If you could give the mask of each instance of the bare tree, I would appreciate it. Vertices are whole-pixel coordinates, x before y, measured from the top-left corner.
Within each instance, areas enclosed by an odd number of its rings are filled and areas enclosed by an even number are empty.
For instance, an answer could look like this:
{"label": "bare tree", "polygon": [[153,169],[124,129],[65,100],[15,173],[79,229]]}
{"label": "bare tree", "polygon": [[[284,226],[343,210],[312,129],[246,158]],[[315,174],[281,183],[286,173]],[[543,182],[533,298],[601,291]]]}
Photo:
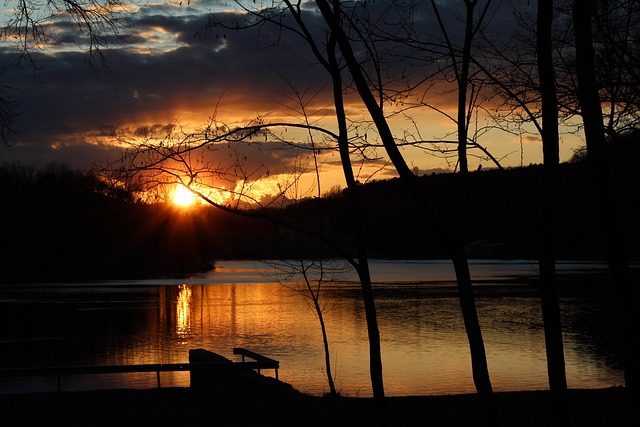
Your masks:
{"label": "bare tree", "polygon": [[86,46],[88,59],[95,65],[104,65],[104,55],[103,48],[107,46],[110,38],[122,35],[122,31],[125,27],[123,17],[133,9],[129,0],[53,0],[42,3],[32,0],[7,1],[7,5],[15,3],[12,14],[8,15],[2,26],[4,41],[14,43],[16,53],[19,61],[25,60],[36,66],[31,53],[35,50],[55,46],[58,42],[55,34],[57,27],[70,22],[76,24],[79,36]]}
{"label": "bare tree", "polygon": [[321,295],[323,285],[329,281],[339,281],[352,272],[348,265],[340,265],[336,260],[307,260],[302,259],[293,261],[283,260],[275,260],[263,261],[273,269],[272,275],[284,286],[300,295],[308,301],[318,319],[322,335],[326,373],[330,394],[334,396],[338,395],[334,382],[328,336],[324,314],[327,309]]}
{"label": "bare tree", "polygon": [[[349,138],[342,100],[337,99],[339,130],[338,134],[313,124],[308,119],[302,107],[300,112],[301,122],[289,122],[267,123],[261,117],[246,125],[228,125],[216,120],[214,115],[210,123],[198,132],[183,132],[177,125],[159,140],[149,137],[142,141],[122,140],[131,147],[119,161],[103,167],[103,171],[114,180],[136,186],[142,186],[147,192],[164,186],[183,185],[207,203],[222,210],[244,216],[258,217],[310,237],[331,248],[353,266],[361,283],[369,338],[372,387],[380,425],[387,425],[382,376],[382,365],[380,347],[380,338],[366,251],[366,243],[360,207],[353,204],[357,201],[357,182],[350,162],[342,161],[351,201],[352,223],[354,234],[355,258],[351,246],[347,248],[329,239],[317,228],[309,228],[307,224],[284,221],[273,215],[271,209],[276,203],[299,197],[299,193],[293,194],[303,173],[319,169],[313,164],[307,169],[297,170],[291,180],[279,184],[279,193],[265,203],[251,194],[252,182],[268,172],[263,167],[251,168],[249,156],[242,151],[246,146],[277,144],[285,149],[298,149],[311,154],[313,159],[318,151],[333,150],[337,140],[341,157],[349,159],[351,142]],[[301,129],[307,132],[307,141],[293,140],[285,136],[287,129]],[[227,202],[222,202],[216,197],[222,192],[230,193]],[[234,190],[225,189],[224,183],[241,182],[241,186],[235,185]],[[340,85],[333,91],[336,98],[343,93]],[[319,146],[315,134],[324,135]]]}
{"label": "bare tree", "polygon": [[354,265],[360,281],[366,315],[369,341],[370,374],[378,418],[378,424],[382,427],[389,424],[387,409],[384,399],[383,367],[382,362],[380,333],[378,328],[377,315],[369,266],[369,262],[366,244],[366,231],[363,225],[364,213],[362,209],[357,181],[354,175],[350,155],[346,113],[344,106],[342,72],[337,56],[338,39],[332,34],[329,41],[328,50],[328,70],[332,76],[334,101],[339,131],[338,145],[343,171],[347,185],[350,202],[352,227],[354,231],[357,258],[358,262]]}
{"label": "bare tree", "polygon": [[[595,71],[594,82],[600,99],[603,125],[606,134],[614,140],[634,129],[640,124],[639,81],[638,66],[640,59],[637,40],[640,36],[640,7],[637,2],[622,0],[600,0],[594,3],[592,35]],[[513,14],[518,23],[519,30],[508,39],[501,37],[492,37],[489,32],[483,32],[485,48],[482,59],[478,57],[473,60],[488,70],[486,75],[498,90],[496,101],[502,96],[502,102],[490,111],[497,125],[509,132],[520,132],[536,135],[540,133],[539,120],[541,116],[541,102],[537,79],[537,59],[534,41],[536,16],[530,7],[514,7]],[[563,133],[569,135],[580,135],[583,130],[583,120],[576,120],[581,114],[577,76],[576,45],[573,26],[572,1],[561,0],[554,2],[554,22],[552,26],[552,41],[553,63],[555,71],[559,124]]]}
{"label": "bare tree", "polygon": [[[285,9],[290,13],[296,26],[289,25],[280,9],[259,9],[255,11],[244,8],[247,14],[259,23],[275,24],[277,28],[290,31],[303,39],[308,45],[314,56],[331,77],[333,101],[338,130],[336,137],[337,145],[344,177],[347,184],[347,191],[350,202],[350,222],[354,237],[353,242],[356,256],[348,259],[357,273],[363,297],[369,344],[370,375],[378,423],[382,426],[388,425],[388,416],[386,408],[383,378],[380,335],[369,267],[366,243],[366,232],[364,228],[364,215],[360,201],[358,185],[354,172],[351,158],[352,150],[365,157],[368,145],[366,133],[362,136],[356,131],[355,141],[364,142],[359,148],[355,143],[349,128],[344,99],[345,84],[342,78],[342,68],[337,55],[337,41],[334,35],[329,33],[324,41],[324,55],[322,47],[316,40],[305,21],[304,9],[301,3],[284,1]],[[224,25],[217,20],[213,25]],[[256,25],[255,21],[250,25]]]}
{"label": "bare tree", "polygon": [[617,185],[612,178],[607,152],[601,102],[597,89],[594,47],[592,32],[592,21],[594,2],[590,0],[573,1],[573,10],[576,50],[576,61],[578,92],[587,146],[587,159],[590,167],[595,197],[601,210],[599,214],[605,228],[608,260],[611,279],[619,299],[621,312],[620,323],[623,334],[623,347],[626,391],[629,414],[629,425],[637,425],[640,421],[640,392],[638,386],[638,366],[640,358],[638,351],[639,346],[637,333],[640,323],[637,310],[640,305],[640,294],[631,277],[625,239],[626,231],[623,224],[618,219],[620,204],[615,186]]}
{"label": "bare tree", "polygon": [[[517,47],[488,43],[494,50],[497,66],[486,73],[503,94],[505,102],[499,119],[518,124],[532,123],[536,132],[542,136],[545,167],[545,197],[541,238],[540,276],[549,375],[556,424],[561,425],[568,423],[565,373],[562,350],[560,318],[556,306],[553,243],[555,239],[555,220],[552,213],[556,210],[557,154],[557,133],[558,116],[566,126],[577,115],[583,116],[576,129],[583,129],[587,145],[587,156],[592,172],[592,185],[600,207],[602,222],[607,225],[604,233],[610,265],[611,279],[615,283],[622,302],[623,328],[627,328],[624,353],[629,366],[625,366],[625,375],[631,385],[628,389],[630,408],[637,408],[637,373],[635,348],[637,317],[632,315],[638,304],[638,293],[632,289],[625,249],[624,230],[615,228],[622,225],[616,217],[620,204],[615,195],[619,190],[609,174],[608,150],[605,133],[614,140],[637,122],[636,79],[633,65],[637,58],[634,39],[640,33],[637,4],[629,1],[605,1],[543,2],[539,2],[536,31],[528,25],[535,20],[522,18],[522,27],[538,37],[536,55],[526,49],[531,40],[522,38]],[[510,57],[502,52],[518,53]],[[638,419],[637,411],[632,416]]]}
{"label": "bare tree", "polygon": [[558,197],[559,138],[558,133],[558,115],[555,76],[552,51],[553,0],[540,0],[538,4],[537,31],[537,42],[538,72],[540,83],[541,111],[542,115],[542,138],[544,162],[544,193],[542,202],[540,244],[540,287],[547,359],[547,367],[555,426],[570,426],[568,407],[568,394],[565,367],[561,322],[556,283],[556,248]]}
{"label": "bare tree", "polygon": [[409,191],[421,212],[432,221],[442,244],[446,245],[453,263],[457,279],[461,308],[470,346],[474,381],[483,404],[482,406],[487,423],[491,425],[501,425],[495,403],[487,365],[484,344],[475,306],[467,257],[465,253],[463,243],[454,236],[447,235],[440,219],[431,206],[431,202],[406,162],[399,149],[382,108],[368,84],[365,74],[354,52],[352,44],[343,27],[343,12],[339,1],[315,0],[339,47],[343,58],[360,96],[375,125],[386,152],[404,184]]}
{"label": "bare tree", "polygon": [[[591,36],[594,61],[594,84],[600,100],[602,117],[605,134],[614,140],[620,136],[640,126],[640,75],[637,70],[640,63],[640,53],[637,42],[640,35],[640,6],[637,2],[625,0],[599,0],[592,3],[591,10],[592,21]],[[561,29],[555,31],[554,38],[555,49],[558,53],[556,62],[559,73],[560,88],[559,97],[562,107],[563,114],[573,117],[581,115],[580,90],[577,74],[583,71],[578,67],[581,60],[577,58],[580,41],[574,38],[576,24],[574,18],[572,1],[562,1],[557,9],[565,24]]]}
{"label": "bare tree", "polygon": [[[504,54],[504,45],[485,39],[494,52],[494,69],[487,70],[488,62],[482,64],[476,59],[476,64],[484,69],[486,77],[490,80],[503,100],[498,110],[504,109],[505,113],[499,113],[494,116],[498,122],[516,123],[519,127],[529,121],[542,140],[544,175],[544,188],[540,211],[540,236],[539,240],[540,294],[544,326],[547,368],[555,425],[569,425],[568,398],[561,320],[556,283],[556,253],[558,202],[559,132],[559,116],[553,38],[554,9],[552,1],[539,1],[535,21],[535,27],[527,27],[528,20],[521,17],[524,27],[537,36],[534,43],[527,38],[518,41],[520,48],[509,50],[514,56]],[[535,53],[527,47],[535,46]]]}

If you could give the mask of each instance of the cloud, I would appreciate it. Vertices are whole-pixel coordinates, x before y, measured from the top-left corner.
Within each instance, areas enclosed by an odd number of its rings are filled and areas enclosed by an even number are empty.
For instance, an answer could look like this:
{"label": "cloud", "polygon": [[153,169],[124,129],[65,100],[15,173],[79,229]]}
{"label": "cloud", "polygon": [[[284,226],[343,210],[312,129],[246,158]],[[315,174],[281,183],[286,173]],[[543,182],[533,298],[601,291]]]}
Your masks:
{"label": "cloud", "polygon": [[[247,119],[274,109],[274,93],[291,91],[284,76],[291,79],[291,85],[301,85],[321,72],[306,62],[288,61],[291,53],[285,49],[271,49],[268,54],[256,50],[255,34],[248,31],[237,31],[221,37],[209,32],[195,35],[207,23],[207,15],[167,16],[143,14],[134,26],[136,32],[127,42],[105,51],[110,69],[105,78],[97,74],[87,65],[84,53],[66,50],[34,52],[33,57],[39,69],[34,72],[24,65],[8,69],[5,78],[14,89],[18,102],[20,117],[17,125],[21,132],[14,137],[13,157],[40,161],[48,156],[75,164],[83,161],[75,157],[60,158],[62,152],[50,150],[51,145],[67,138],[66,147],[81,142],[82,135],[94,140],[96,130],[122,125],[147,127],[151,123],[169,123],[178,121],[189,124],[204,123],[218,105],[222,110],[218,114],[236,120]],[[98,149],[92,157],[88,146],[84,160],[94,160],[103,153]],[[276,65],[288,62],[292,63],[281,75],[276,71]],[[70,36],[61,38],[73,43]],[[165,39],[173,39],[174,43],[167,43]],[[42,155],[35,155],[39,148]],[[154,50],[147,47],[155,44]]]}
{"label": "cloud", "polygon": [[[115,155],[117,147],[111,133],[115,127],[135,136],[164,131],[177,123],[188,128],[205,124],[214,113],[219,119],[236,123],[264,115],[272,119],[292,119],[288,115],[297,108],[293,88],[297,89],[309,103],[306,107],[317,114],[316,119],[331,113],[331,94],[327,74],[313,57],[305,41],[289,33],[284,35],[272,26],[257,26],[249,30],[239,30],[208,27],[211,16],[232,26],[239,16],[226,2],[210,0],[141,5],[134,14],[124,15],[123,38],[109,38],[109,48],[104,50],[109,68],[105,74],[93,70],[87,62],[86,53],[76,47],[86,40],[70,22],[54,22],[57,45],[32,53],[38,69],[34,70],[24,64],[6,68],[2,82],[14,88],[20,116],[16,125],[21,132],[13,137],[13,148],[0,150],[0,161],[14,160],[38,164],[53,160],[84,168]],[[271,171],[290,169],[300,157],[291,150],[273,150],[265,147],[258,153],[256,146],[247,146],[247,158],[255,157],[254,168],[261,162]],[[425,31],[437,31],[437,24],[426,2],[420,2],[413,17]],[[428,69],[411,66],[415,63],[407,59],[397,64],[389,64],[389,78],[409,70],[419,77]],[[320,16],[306,8],[309,28],[320,35],[323,30]],[[448,108],[456,103],[454,98],[434,89],[434,97]],[[372,16],[383,15],[382,3],[368,3]],[[6,64],[11,53],[10,47],[0,45],[0,60]],[[447,24],[456,29],[456,14],[444,13]],[[349,97],[353,102],[352,111],[359,107],[359,101],[352,91]]]}

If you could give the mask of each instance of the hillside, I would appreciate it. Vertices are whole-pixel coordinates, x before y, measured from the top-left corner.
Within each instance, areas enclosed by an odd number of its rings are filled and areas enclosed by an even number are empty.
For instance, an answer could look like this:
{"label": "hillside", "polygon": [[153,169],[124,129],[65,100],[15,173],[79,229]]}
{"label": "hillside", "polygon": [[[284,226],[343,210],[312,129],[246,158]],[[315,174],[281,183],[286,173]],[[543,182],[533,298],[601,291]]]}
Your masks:
{"label": "hillside", "polygon": [[[336,250],[284,227],[287,223],[322,233],[349,253],[353,253],[352,227],[346,196],[305,200],[284,209],[270,211],[269,215],[280,223],[226,213],[209,207],[189,212],[163,205],[141,205],[96,192],[94,187],[81,185],[57,171],[66,180],[63,186],[50,177],[38,184],[22,185],[13,177],[0,174],[0,189],[15,202],[0,211],[2,251],[0,269],[0,282],[70,280],[151,276],[194,272],[221,258],[282,258],[338,255]],[[479,258],[536,258],[539,229],[542,169],[539,165],[519,169],[478,171],[471,174],[471,198],[466,242],[469,256]],[[446,254],[435,235],[432,221],[417,215],[410,198],[397,179],[362,184],[361,189],[370,256],[374,258],[447,258]],[[603,227],[598,218],[598,207],[594,202],[585,164],[562,164],[560,171],[558,222],[558,257],[562,259],[604,259]],[[434,208],[448,229],[459,226],[455,216],[460,202],[454,173],[421,177],[421,181]],[[629,250],[634,260],[640,258],[638,244],[640,233],[636,220],[640,209],[637,189],[640,182],[638,170],[625,170],[629,174],[615,190],[624,192],[624,211],[619,217],[626,225]]]}
{"label": "hillside", "polygon": [[[471,187],[466,241],[469,255],[478,258],[536,258],[538,245],[542,173],[540,165],[514,169],[477,171],[471,174]],[[366,214],[371,256],[383,258],[446,258],[447,254],[438,242],[429,219],[417,216],[410,197],[403,189],[398,179],[370,183],[362,187],[362,198]],[[562,164],[560,170],[559,205],[557,214],[558,222],[558,256],[563,259],[604,259],[602,226],[598,218],[598,209],[590,189],[586,164]],[[434,209],[448,230],[458,226],[456,211],[460,203],[455,174],[441,174],[421,177],[422,183]],[[640,188],[639,173],[632,171],[634,176],[626,181],[621,191],[626,191],[624,214],[619,217],[627,224],[629,252],[637,259],[640,254],[637,243],[640,236],[639,228],[633,218],[637,218],[640,211],[640,198],[635,189]],[[330,199],[325,201],[324,214],[328,219],[323,222],[325,230],[339,240],[348,241],[350,233],[346,200]],[[310,201],[305,205],[291,209],[290,217],[301,216],[308,222],[318,210],[316,201]]]}

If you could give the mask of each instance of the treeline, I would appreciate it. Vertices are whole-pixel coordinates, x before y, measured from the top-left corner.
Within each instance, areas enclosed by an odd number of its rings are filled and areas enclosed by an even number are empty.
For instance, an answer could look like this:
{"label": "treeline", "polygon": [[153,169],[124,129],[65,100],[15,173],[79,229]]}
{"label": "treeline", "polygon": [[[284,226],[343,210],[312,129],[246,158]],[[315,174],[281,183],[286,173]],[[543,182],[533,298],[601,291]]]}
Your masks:
{"label": "treeline", "polygon": [[[514,258],[539,259],[539,222],[541,205],[543,170],[541,165],[532,165],[527,167],[502,170],[483,170],[470,173],[470,194],[466,249],[470,258]],[[436,234],[428,220],[418,216],[410,198],[406,195],[398,179],[373,182],[361,187],[366,221],[368,244],[371,257],[410,259],[446,259],[448,254],[438,242]],[[587,163],[581,162],[561,164],[559,172],[559,191],[557,252],[559,259],[572,260],[606,259],[603,229],[592,194]],[[307,225],[316,224],[317,229],[349,247],[350,232],[346,199],[335,198],[310,201],[287,209],[286,214],[290,219],[304,218]],[[634,242],[628,251],[634,259],[640,259],[640,228],[636,225],[640,212],[640,198],[637,192],[640,184],[640,175],[637,168],[625,169],[625,177],[613,191],[622,191],[627,195],[623,209],[625,216],[617,219],[627,224],[629,241]],[[456,207],[460,199],[456,191],[456,174],[438,174],[422,177],[421,181],[434,201],[438,201],[436,208],[448,227],[456,227]],[[311,251],[309,239],[295,240],[291,235],[290,247],[305,245],[307,250]],[[321,214],[325,218],[322,222],[311,218]]]}
{"label": "treeline", "polygon": [[[337,248],[324,245],[320,239],[302,235],[280,224],[291,224],[326,237],[349,253],[353,247],[347,200],[338,193],[328,198],[301,201],[284,209],[267,212],[273,221],[227,213],[211,207],[186,210],[169,205],[135,203],[132,195],[107,185],[92,174],[72,170],[61,165],[51,165],[40,170],[14,165],[0,167],[0,189],[3,195],[3,207],[0,213],[0,239],[1,245],[0,282],[19,282],[129,278],[191,273],[209,268],[216,259],[231,258],[269,259],[341,255]],[[538,258],[538,207],[541,194],[542,167],[537,165],[522,168],[478,171],[471,174],[471,193],[467,248],[470,258]],[[379,258],[418,259],[447,258],[436,238],[429,239],[431,223],[418,215],[396,179],[368,183],[361,188],[370,256]],[[559,259],[605,259],[599,236],[598,210],[591,196],[586,162],[561,164],[558,249]],[[434,199],[438,201],[442,216],[455,224],[455,174],[439,174],[420,178]],[[640,258],[640,232],[634,221],[640,212],[639,197],[635,194],[640,178],[637,169],[628,169],[624,184],[617,190],[630,192],[625,209],[630,239],[634,244],[629,250],[635,259]]]}
{"label": "treeline", "polygon": [[202,261],[203,247],[197,237],[199,224],[192,218],[182,217],[163,206],[134,203],[131,195],[119,189],[110,187],[92,174],[72,170],[65,166],[51,165],[39,170],[17,165],[0,167],[0,187],[3,197],[3,207],[0,213],[0,240],[1,244],[0,277],[1,282],[47,281],[124,277],[128,278],[196,270]]}

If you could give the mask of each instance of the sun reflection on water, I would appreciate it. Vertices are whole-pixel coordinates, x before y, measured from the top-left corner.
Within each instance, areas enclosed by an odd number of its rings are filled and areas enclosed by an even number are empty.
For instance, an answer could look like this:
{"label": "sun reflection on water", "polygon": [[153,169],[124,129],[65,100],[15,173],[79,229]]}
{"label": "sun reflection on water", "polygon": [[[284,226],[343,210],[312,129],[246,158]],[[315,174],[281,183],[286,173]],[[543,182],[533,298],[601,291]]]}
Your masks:
{"label": "sun reflection on water", "polygon": [[[24,360],[33,360],[32,366],[46,366],[52,353],[66,364],[90,363],[107,365],[187,363],[189,349],[203,348],[231,357],[232,347],[243,347],[281,361],[280,378],[302,392],[321,395],[327,389],[321,336],[317,319],[301,296],[277,283],[262,283],[253,262],[225,261],[224,267],[206,274],[205,280],[188,282],[184,280],[141,285],[137,282],[125,286],[119,282],[108,284],[50,286],[34,285],[3,289],[5,299],[0,298],[0,318],[20,321],[11,325],[17,330],[0,330],[1,357],[11,365],[19,367]],[[393,396],[474,393],[474,389],[467,339],[454,285],[445,284],[389,283],[381,282],[375,287],[384,371],[385,394]],[[539,302],[523,288],[501,285],[478,286],[478,315],[482,325],[492,383],[496,391],[540,390],[548,388],[544,348],[544,331]],[[623,373],[616,361],[617,347],[601,339],[603,333],[616,330],[605,320],[615,318],[614,300],[571,297],[560,300],[565,327],[565,353],[569,386],[575,388],[603,388],[623,384]],[[371,397],[366,319],[359,286],[349,283],[335,283],[322,291],[331,309],[324,312],[331,350],[332,368],[342,394],[347,396]],[[120,376],[109,383],[106,376],[86,376],[63,379],[63,390],[121,387],[157,388],[155,372]],[[187,372],[163,372],[162,387],[189,387],[190,378]],[[388,270],[403,273],[400,262],[389,262]],[[1,382],[0,392],[16,388]],[[85,353],[85,342],[96,342]],[[57,387],[54,383],[41,386],[48,390]],[[433,263],[425,263],[424,268],[428,273]],[[43,332],[50,333],[47,340],[42,340]],[[70,336],[80,336],[82,340],[69,340]],[[48,324],[47,331],[42,331],[41,324]],[[376,266],[384,273],[382,261]]]}
{"label": "sun reflection on water", "polygon": [[192,294],[191,285],[184,284],[178,286],[178,291],[176,309],[176,331],[179,336],[185,336],[191,333],[191,320],[190,309]]}

